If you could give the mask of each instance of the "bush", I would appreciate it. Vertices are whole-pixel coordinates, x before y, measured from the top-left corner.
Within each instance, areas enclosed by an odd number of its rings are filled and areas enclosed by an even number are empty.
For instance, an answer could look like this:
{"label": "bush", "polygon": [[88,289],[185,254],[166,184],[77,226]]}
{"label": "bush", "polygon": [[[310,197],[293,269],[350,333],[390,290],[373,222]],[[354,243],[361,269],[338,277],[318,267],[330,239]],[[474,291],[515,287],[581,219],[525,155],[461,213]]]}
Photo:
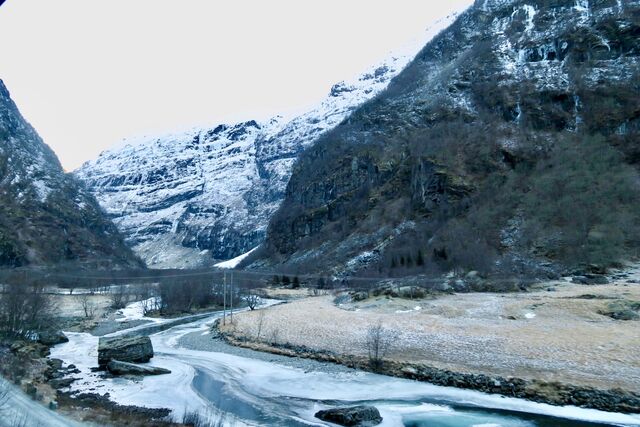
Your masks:
{"label": "bush", "polygon": [[15,284],[0,285],[0,335],[16,338],[32,339],[41,332],[55,328],[55,307],[49,295],[45,294],[45,286],[36,284],[25,285]]}
{"label": "bush", "polygon": [[381,322],[376,325],[370,326],[367,331],[366,343],[370,367],[375,371],[380,371],[384,363],[384,359],[391,346],[392,339],[391,332],[384,327]]}

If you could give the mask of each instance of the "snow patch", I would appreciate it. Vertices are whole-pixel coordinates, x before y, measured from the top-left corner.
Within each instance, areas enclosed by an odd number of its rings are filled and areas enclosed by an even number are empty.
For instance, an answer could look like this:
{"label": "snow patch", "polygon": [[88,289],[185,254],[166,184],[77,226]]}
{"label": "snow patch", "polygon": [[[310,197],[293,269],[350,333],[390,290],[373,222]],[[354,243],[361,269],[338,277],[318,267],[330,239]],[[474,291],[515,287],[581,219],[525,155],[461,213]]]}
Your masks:
{"label": "snow patch", "polygon": [[160,301],[158,297],[153,297],[146,300],[135,302],[128,305],[124,308],[118,311],[117,310],[117,314],[123,317],[119,317],[115,320],[118,322],[125,322],[137,320],[149,320],[155,322],[157,322],[159,319],[145,317],[145,309],[157,305]]}
{"label": "snow patch", "polygon": [[[436,22],[423,33],[363,74],[333,86],[326,99],[317,107],[289,120],[279,116],[263,122],[248,121],[244,123],[215,125],[159,135],[149,135],[126,139],[112,149],[101,154],[96,160],[86,163],[74,174],[84,182],[139,256],[154,268],[191,268],[211,265],[215,259],[231,258],[243,250],[256,246],[264,237],[269,220],[282,201],[297,155],[311,145],[323,134],[337,126],[358,107],[384,90],[392,79],[406,67],[425,44],[453,22],[458,15],[474,2],[467,0],[460,6],[452,6],[450,15]],[[211,253],[199,253],[208,248]]]}
{"label": "snow patch", "polygon": [[34,180],[32,184],[37,196],[41,203],[45,203],[49,195],[52,191],[52,189],[47,186],[42,180]]}
{"label": "snow patch", "polygon": [[230,260],[225,261],[214,265],[216,267],[224,269],[232,269],[236,267],[246,258],[252,253],[259,248],[257,247],[248,252]]}
{"label": "snow patch", "polygon": [[536,13],[537,13],[533,5],[524,5],[523,8],[525,10],[527,17],[527,25],[525,31],[529,32],[534,29],[534,21],[533,23]]}

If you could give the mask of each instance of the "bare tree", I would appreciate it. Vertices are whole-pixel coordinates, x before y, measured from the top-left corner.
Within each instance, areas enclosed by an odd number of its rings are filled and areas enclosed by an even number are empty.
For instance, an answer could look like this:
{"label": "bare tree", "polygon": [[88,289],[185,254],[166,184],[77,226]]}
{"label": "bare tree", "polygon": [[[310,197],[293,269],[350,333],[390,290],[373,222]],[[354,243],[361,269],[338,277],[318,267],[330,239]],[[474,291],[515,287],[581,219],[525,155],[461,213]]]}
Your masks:
{"label": "bare tree", "polygon": [[381,369],[383,365],[385,357],[391,345],[391,332],[385,328],[381,321],[379,323],[368,328],[366,340],[369,361],[371,368],[377,371]]}
{"label": "bare tree", "polygon": [[111,308],[116,309],[121,309],[125,307],[128,301],[128,296],[126,292],[126,286],[120,285],[112,288],[110,292],[110,296]]}
{"label": "bare tree", "polygon": [[247,295],[246,295],[244,299],[248,306],[251,311],[255,310],[258,305],[260,304],[261,300],[260,296],[256,293],[251,292]]}
{"label": "bare tree", "polygon": [[84,312],[85,318],[89,319],[94,317],[96,309],[96,304],[93,302],[92,297],[89,293],[82,293],[75,296],[76,300],[80,305]]}
{"label": "bare tree", "polygon": [[278,344],[279,336],[279,330],[278,328],[274,328],[271,332],[271,336],[269,341],[271,345],[276,345]]}
{"label": "bare tree", "polygon": [[160,311],[161,307],[160,298],[157,296],[153,296],[149,298],[141,301],[142,308],[144,317],[148,315],[148,314]]}
{"label": "bare tree", "polygon": [[13,284],[5,285],[0,295],[0,335],[30,338],[45,330],[51,329],[55,318],[55,306],[50,296],[46,293],[43,285],[34,283],[29,285]]}
{"label": "bare tree", "polygon": [[260,342],[260,338],[264,324],[266,313],[264,309],[259,311],[257,328],[256,341]]}

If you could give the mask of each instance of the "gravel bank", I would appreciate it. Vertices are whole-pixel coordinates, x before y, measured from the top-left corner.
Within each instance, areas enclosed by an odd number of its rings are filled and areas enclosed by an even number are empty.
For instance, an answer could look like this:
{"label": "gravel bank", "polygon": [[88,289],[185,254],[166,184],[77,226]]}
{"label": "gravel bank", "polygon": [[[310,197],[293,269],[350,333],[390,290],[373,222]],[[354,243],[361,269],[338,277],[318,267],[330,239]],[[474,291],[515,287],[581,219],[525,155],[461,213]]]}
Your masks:
{"label": "gravel bank", "polygon": [[230,345],[220,338],[208,333],[205,335],[200,331],[185,335],[179,339],[178,344],[180,346],[192,350],[223,353],[237,356],[275,363],[282,365],[301,369],[307,372],[317,371],[321,372],[334,373],[353,372],[353,369],[340,365],[322,362],[306,358],[296,357],[289,357],[256,351],[249,349]]}
{"label": "gravel bank", "polygon": [[506,377],[516,376],[523,379],[562,383],[605,390],[616,388],[638,393],[640,389],[640,321],[615,320],[600,313],[613,301],[640,301],[640,286],[629,282],[637,277],[637,273],[608,285],[585,286],[563,282],[550,283],[533,292],[512,294],[458,294],[413,301],[382,297],[336,307],[332,296],[302,299],[266,309],[263,314],[257,311],[238,314],[234,327],[221,329],[241,340],[256,341],[258,326],[262,323],[260,341],[346,356],[367,357],[366,337],[368,328],[380,322],[389,330],[392,337],[392,347],[387,357],[393,361],[427,365],[441,370]]}

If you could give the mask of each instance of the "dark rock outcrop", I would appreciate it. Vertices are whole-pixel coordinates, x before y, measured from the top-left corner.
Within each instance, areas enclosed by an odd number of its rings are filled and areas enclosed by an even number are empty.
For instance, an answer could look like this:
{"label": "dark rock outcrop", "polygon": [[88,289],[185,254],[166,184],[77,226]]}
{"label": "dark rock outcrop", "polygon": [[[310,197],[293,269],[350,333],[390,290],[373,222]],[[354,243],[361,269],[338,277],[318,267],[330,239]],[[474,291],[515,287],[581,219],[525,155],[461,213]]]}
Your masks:
{"label": "dark rock outcrop", "polygon": [[16,267],[28,265],[50,265],[54,263],[99,264],[103,266],[140,266],[139,262],[124,243],[114,225],[108,220],[91,194],[72,176],[65,173],[56,156],[20,114],[7,89],[0,79],[0,267]]}
{"label": "dark rock outcrop", "polygon": [[148,362],[154,355],[153,347],[149,336],[119,336],[107,338],[100,337],[98,348],[98,364],[100,368],[105,369],[111,360],[116,360],[125,362],[144,363]]}
{"label": "dark rock outcrop", "polygon": [[146,366],[115,360],[111,360],[107,365],[107,369],[111,374],[119,376],[121,375],[148,376],[171,374],[170,370],[162,368],[150,366]]}
{"label": "dark rock outcrop", "polygon": [[582,276],[576,276],[572,277],[572,282],[575,283],[587,285],[601,285],[608,284],[609,280],[606,276],[594,274],[586,274]]}
{"label": "dark rock outcrop", "polygon": [[233,124],[223,124],[187,132],[144,138],[103,153],[96,159],[83,165],[74,175],[83,180],[139,255],[151,266],[158,268],[183,268],[200,266],[236,257],[256,247],[264,241],[268,222],[284,197],[295,160],[304,149],[311,145],[324,133],[338,125],[358,106],[382,91],[410,60],[410,55],[397,54],[351,83],[339,83],[332,88],[329,96],[316,108],[289,121],[278,117],[259,123],[255,121]]}
{"label": "dark rock outcrop", "polygon": [[[433,270],[487,270],[505,265],[510,273],[552,274],[592,262],[611,265],[625,256],[624,249],[634,242],[637,227],[629,238],[616,238],[624,216],[637,225],[638,211],[624,197],[637,198],[634,180],[640,160],[640,12],[639,0],[574,2],[568,1],[479,0],[423,49],[413,62],[391,82],[386,91],[354,112],[351,117],[304,152],[297,161],[283,204],[270,222],[262,258],[254,262],[255,268],[283,264],[306,270],[352,274],[366,269],[377,274],[396,267],[414,273],[418,257]],[[599,184],[616,181],[595,170],[620,170],[627,175],[619,198],[614,188],[598,193]],[[375,254],[367,264],[359,262],[365,254]],[[562,165],[574,171],[563,178]],[[607,199],[607,207],[600,210],[598,200]],[[552,209],[565,203],[572,209]]]}
{"label": "dark rock outcrop", "polygon": [[40,333],[38,338],[38,342],[45,345],[49,346],[53,346],[59,344],[64,343],[69,341],[68,337],[61,331],[46,331]]}
{"label": "dark rock outcrop", "polygon": [[365,427],[374,426],[380,424],[383,420],[377,408],[370,406],[355,406],[357,407],[337,408],[319,411],[315,415],[316,418],[339,425],[351,427]]}

